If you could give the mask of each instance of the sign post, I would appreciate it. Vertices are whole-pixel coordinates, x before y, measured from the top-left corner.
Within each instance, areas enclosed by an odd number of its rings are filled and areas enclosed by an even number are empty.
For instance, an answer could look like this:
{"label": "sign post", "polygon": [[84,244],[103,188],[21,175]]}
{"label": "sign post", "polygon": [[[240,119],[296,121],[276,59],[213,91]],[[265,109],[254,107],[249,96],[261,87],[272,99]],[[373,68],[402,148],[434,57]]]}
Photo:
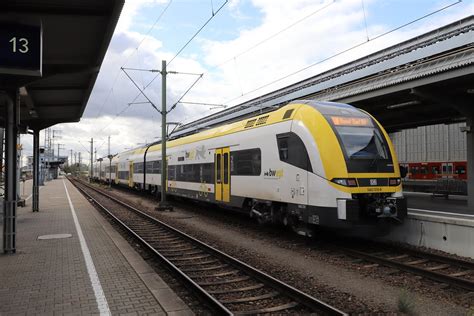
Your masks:
{"label": "sign post", "polygon": [[10,92],[0,94],[0,102],[5,103],[6,113],[5,121],[6,133],[6,168],[7,172],[5,180],[5,194],[3,206],[3,249],[4,253],[16,253],[16,218],[18,198],[17,194],[18,177],[17,137],[18,133],[20,101],[19,88],[26,83],[42,76],[42,25],[30,25],[13,22],[0,21],[0,87]]}

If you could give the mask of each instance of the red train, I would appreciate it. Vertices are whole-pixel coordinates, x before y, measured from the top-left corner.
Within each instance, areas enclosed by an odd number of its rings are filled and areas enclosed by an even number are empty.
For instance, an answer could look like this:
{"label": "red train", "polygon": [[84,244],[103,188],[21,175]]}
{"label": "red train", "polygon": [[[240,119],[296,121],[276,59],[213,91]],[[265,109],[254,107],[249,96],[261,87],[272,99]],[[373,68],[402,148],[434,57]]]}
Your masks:
{"label": "red train", "polygon": [[407,175],[404,179],[415,180],[435,180],[441,178],[450,178],[466,180],[467,178],[467,161],[453,161],[451,162],[429,162],[407,163],[401,163],[400,165],[407,168]]}

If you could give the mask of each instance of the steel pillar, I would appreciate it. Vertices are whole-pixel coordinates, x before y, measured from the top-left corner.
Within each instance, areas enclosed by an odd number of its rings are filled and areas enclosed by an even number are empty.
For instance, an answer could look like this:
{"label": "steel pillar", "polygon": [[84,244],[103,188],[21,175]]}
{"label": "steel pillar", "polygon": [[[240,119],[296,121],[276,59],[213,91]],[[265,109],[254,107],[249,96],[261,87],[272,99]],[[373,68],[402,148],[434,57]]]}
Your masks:
{"label": "steel pillar", "polygon": [[17,142],[18,124],[17,120],[19,116],[19,102],[13,102],[17,99],[7,95],[4,95],[5,104],[6,111],[5,116],[6,120],[5,124],[6,126],[5,133],[6,131],[5,172],[5,188],[4,211],[3,247],[4,253],[16,253],[16,222],[17,200]]}
{"label": "steel pillar", "polygon": [[468,118],[466,123],[467,127],[466,139],[467,143],[467,182],[468,204],[468,208],[473,215],[474,213],[474,116]]}
{"label": "steel pillar", "polygon": [[160,204],[163,208],[167,205],[166,198],[166,193],[167,189],[166,186],[167,168],[166,145],[167,145],[166,124],[167,107],[166,102],[166,79],[167,71],[166,67],[167,65],[165,59],[162,62],[162,68],[161,72],[162,78],[162,109],[161,113],[162,119],[161,144],[162,161],[161,168],[161,200]]}
{"label": "steel pillar", "polygon": [[40,172],[40,163],[39,165],[40,155],[39,145],[40,141],[40,130],[34,130],[33,137],[33,176],[32,199],[32,212],[39,212],[39,192]]}

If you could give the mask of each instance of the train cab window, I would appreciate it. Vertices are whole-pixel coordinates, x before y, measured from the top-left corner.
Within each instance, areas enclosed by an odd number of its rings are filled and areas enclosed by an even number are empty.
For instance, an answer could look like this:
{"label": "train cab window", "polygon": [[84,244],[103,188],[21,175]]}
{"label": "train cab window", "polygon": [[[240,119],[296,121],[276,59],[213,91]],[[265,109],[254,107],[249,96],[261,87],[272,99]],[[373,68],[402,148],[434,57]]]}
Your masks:
{"label": "train cab window", "polygon": [[450,174],[454,173],[453,172],[453,168],[452,165],[448,165],[447,169],[447,173]]}
{"label": "train cab window", "polygon": [[443,165],[442,168],[442,173],[445,174],[446,174],[447,170],[446,169],[446,165]]}
{"label": "train cab window", "polygon": [[277,135],[277,141],[280,160],[287,163],[299,168],[312,172],[312,167],[309,158],[308,153],[304,144],[300,137],[294,133],[290,132],[291,133],[286,133]]}
{"label": "train cab window", "polygon": [[286,137],[280,137],[282,138],[278,138],[278,140],[279,156],[281,161],[285,161],[285,163],[288,159],[288,138]]}

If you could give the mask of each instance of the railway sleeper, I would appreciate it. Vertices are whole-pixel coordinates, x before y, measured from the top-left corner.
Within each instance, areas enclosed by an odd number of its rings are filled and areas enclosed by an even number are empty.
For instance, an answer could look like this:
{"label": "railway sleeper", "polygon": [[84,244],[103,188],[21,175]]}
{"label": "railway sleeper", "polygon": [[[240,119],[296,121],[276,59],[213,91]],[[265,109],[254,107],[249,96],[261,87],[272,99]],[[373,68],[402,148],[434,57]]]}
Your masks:
{"label": "railway sleeper", "polygon": [[279,312],[293,308],[299,305],[299,303],[295,302],[291,302],[289,303],[273,307],[266,308],[254,310],[244,311],[236,311],[235,310],[234,315],[251,315],[262,314]]}
{"label": "railway sleeper", "polygon": [[245,281],[250,280],[250,277],[248,276],[242,276],[237,278],[226,280],[217,281],[203,282],[199,282],[199,285],[202,286],[210,286],[227,284],[241,282]]}
{"label": "railway sleeper", "polygon": [[203,278],[220,277],[232,275],[235,275],[239,273],[241,271],[235,270],[231,270],[233,271],[221,272],[212,274],[200,275],[190,275],[193,279],[194,277],[198,278]]}
{"label": "railway sleeper", "polygon": [[178,267],[189,266],[195,266],[211,264],[219,263],[219,261],[215,259],[210,260],[198,262],[187,262],[189,263],[183,262],[177,262],[176,265],[180,266]]}
{"label": "railway sleeper", "polygon": [[244,303],[262,300],[265,299],[267,299],[275,297],[279,295],[279,292],[272,292],[268,293],[257,296],[248,297],[240,298],[225,300],[220,300],[221,303],[226,304]]}
{"label": "railway sleeper", "polygon": [[451,265],[447,264],[443,264],[439,265],[431,267],[426,268],[426,270],[433,271],[445,269],[451,267]]}
{"label": "railway sleeper", "polygon": [[186,273],[192,272],[209,271],[221,269],[228,267],[228,265],[226,264],[220,264],[222,265],[218,265],[207,267],[196,268],[184,269],[180,269],[184,272],[188,272]]}
{"label": "railway sleeper", "polygon": [[263,288],[265,285],[261,283],[258,283],[258,284],[245,287],[237,288],[233,289],[213,290],[209,290],[208,293],[213,294],[224,294],[242,292],[251,291]]}
{"label": "railway sleeper", "polygon": [[197,260],[209,258],[210,256],[209,254],[205,254],[200,256],[186,257],[185,258],[179,257],[175,257],[169,258],[169,260],[174,261],[186,261]]}

